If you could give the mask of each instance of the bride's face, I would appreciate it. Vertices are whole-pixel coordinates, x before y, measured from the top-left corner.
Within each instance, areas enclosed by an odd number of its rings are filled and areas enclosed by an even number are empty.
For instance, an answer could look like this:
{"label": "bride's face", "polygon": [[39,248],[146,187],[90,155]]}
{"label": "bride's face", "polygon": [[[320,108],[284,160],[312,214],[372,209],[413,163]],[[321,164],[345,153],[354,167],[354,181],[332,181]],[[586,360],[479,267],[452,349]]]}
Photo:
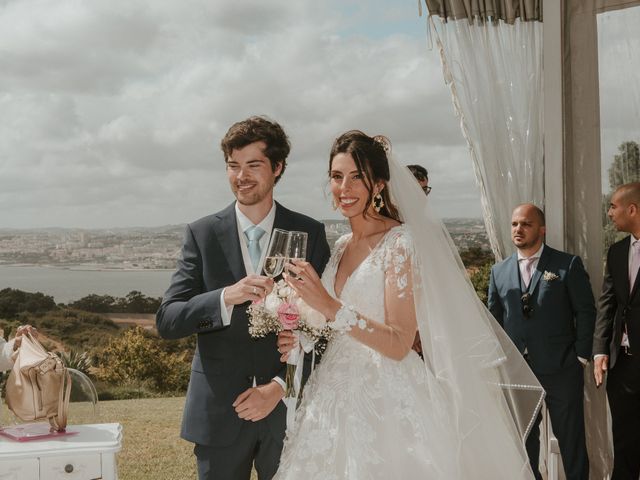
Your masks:
{"label": "bride's face", "polygon": [[356,164],[350,153],[339,153],[334,156],[331,164],[330,177],[330,185],[334,203],[343,215],[348,218],[360,215],[367,209],[372,208],[368,202],[369,193],[363,177],[358,171]]}

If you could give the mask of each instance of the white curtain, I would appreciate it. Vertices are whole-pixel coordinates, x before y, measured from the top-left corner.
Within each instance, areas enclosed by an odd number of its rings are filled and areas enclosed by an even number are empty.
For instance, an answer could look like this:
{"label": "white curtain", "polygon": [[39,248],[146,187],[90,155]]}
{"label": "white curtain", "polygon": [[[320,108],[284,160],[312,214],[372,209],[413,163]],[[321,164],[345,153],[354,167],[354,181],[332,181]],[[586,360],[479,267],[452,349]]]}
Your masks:
{"label": "white curtain", "polygon": [[509,228],[512,209],[520,203],[531,202],[543,208],[544,194],[543,141],[542,52],[542,22],[523,22],[518,19],[512,25],[502,21],[460,20],[446,20],[432,15],[429,21],[433,29],[435,41],[440,51],[445,81],[450,87],[453,103],[469,148],[476,179],[480,188],[484,220],[493,252],[497,260],[503,259],[513,251]]}

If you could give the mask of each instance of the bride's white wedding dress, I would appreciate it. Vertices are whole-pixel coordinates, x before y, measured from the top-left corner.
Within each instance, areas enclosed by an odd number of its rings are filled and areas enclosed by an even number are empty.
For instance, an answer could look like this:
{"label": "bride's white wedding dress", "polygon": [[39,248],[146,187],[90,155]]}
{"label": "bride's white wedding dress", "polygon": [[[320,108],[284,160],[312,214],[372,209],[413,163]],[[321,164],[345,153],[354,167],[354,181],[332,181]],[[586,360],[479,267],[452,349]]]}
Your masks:
{"label": "bride's white wedding dress", "polygon": [[[454,444],[449,437],[451,430],[447,412],[435,411],[432,405],[429,374],[422,359],[412,350],[401,361],[394,360],[365,345],[346,333],[338,333],[329,343],[320,363],[311,376],[306,386],[293,431],[288,433],[276,479],[335,480],[428,478],[433,479],[456,478],[446,457],[453,458],[453,453],[446,449]],[[383,238],[345,282],[340,298],[343,303],[353,306],[357,312],[372,321],[385,323],[385,281],[392,277],[400,295],[410,294],[406,290],[413,287],[402,274],[411,260],[412,244],[409,233],[403,225],[388,230]],[[340,239],[322,277],[322,281],[328,292],[335,296],[334,285],[336,271],[349,237],[345,236]]]}
{"label": "bride's white wedding dress", "polygon": [[[340,238],[321,279],[328,292],[358,313],[361,324],[351,327],[363,335],[367,345],[345,332],[335,334],[305,388],[294,426],[287,434],[276,480],[390,480],[419,479],[442,480],[517,480],[533,478],[521,439],[541,403],[542,393],[519,356],[508,356],[509,342],[502,339],[502,345],[483,318],[486,313],[466,280],[457,281],[449,259],[442,262],[415,248],[412,231],[407,225],[400,225],[389,230],[346,281],[338,298],[334,286],[336,272],[350,235]],[[398,315],[408,303],[415,306],[426,362],[411,350],[404,355],[413,338],[416,327],[411,315]],[[524,392],[533,402],[530,409],[516,397]],[[440,266],[430,274],[426,262]],[[443,247],[439,257],[452,252]],[[427,295],[433,289],[441,296]],[[425,297],[433,307],[425,306]]]}
{"label": "bride's white wedding dress", "polygon": [[[413,175],[391,156],[389,188],[404,225],[390,229],[346,281],[338,298],[334,286],[337,269],[350,236],[340,238],[321,279],[325,288],[358,315],[351,333],[336,333],[306,386],[294,426],[287,434],[276,480],[393,480],[416,479],[445,480],[528,480],[533,478],[523,443],[538,412],[545,393],[517,349],[477,297],[446,228],[432,211]],[[409,349],[418,325],[425,361]],[[354,322],[353,315],[345,314],[332,325],[337,328]]]}

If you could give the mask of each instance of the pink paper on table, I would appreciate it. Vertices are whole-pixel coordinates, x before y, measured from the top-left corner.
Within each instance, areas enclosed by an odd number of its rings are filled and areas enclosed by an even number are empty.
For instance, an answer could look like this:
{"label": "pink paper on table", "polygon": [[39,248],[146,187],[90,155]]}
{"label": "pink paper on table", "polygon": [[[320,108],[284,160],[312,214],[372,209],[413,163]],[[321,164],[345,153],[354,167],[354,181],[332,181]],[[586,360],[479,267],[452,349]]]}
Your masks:
{"label": "pink paper on table", "polygon": [[74,435],[79,432],[76,432],[67,430],[62,432],[50,431],[50,425],[46,423],[29,423],[27,424],[23,424],[0,428],[0,434],[6,437],[19,442],[53,438]]}

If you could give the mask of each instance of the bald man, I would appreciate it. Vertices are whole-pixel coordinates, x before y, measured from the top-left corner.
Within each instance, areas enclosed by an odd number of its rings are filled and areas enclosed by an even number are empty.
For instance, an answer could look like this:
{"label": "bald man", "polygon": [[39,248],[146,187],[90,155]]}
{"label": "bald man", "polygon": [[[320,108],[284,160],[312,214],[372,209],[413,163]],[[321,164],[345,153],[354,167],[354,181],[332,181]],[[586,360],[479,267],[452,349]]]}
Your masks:
{"label": "bald man", "polygon": [[611,246],[608,251],[602,291],[599,301],[593,347],[594,357],[594,373],[597,385],[602,384],[605,371],[609,371],[606,385],[611,414],[614,445],[614,467],[612,480],[638,480],[640,473],[640,295],[638,291],[640,259],[640,183],[630,183],[620,186],[614,193],[609,204],[608,215],[618,231],[631,233],[627,237]]}
{"label": "bald man", "polygon": [[[488,299],[489,309],[525,358],[546,392],[545,402],[548,408],[554,433],[558,440],[567,480],[588,480],[589,472],[585,438],[583,407],[583,366],[591,355],[596,308],[588,276],[579,257],[553,249],[543,243],[546,230],[544,212],[534,205],[524,204],[514,208],[511,222],[512,240],[518,252],[492,267]],[[538,469],[538,459],[540,450],[539,433],[540,416],[535,423],[526,443],[527,451],[536,479],[542,478]]]}

